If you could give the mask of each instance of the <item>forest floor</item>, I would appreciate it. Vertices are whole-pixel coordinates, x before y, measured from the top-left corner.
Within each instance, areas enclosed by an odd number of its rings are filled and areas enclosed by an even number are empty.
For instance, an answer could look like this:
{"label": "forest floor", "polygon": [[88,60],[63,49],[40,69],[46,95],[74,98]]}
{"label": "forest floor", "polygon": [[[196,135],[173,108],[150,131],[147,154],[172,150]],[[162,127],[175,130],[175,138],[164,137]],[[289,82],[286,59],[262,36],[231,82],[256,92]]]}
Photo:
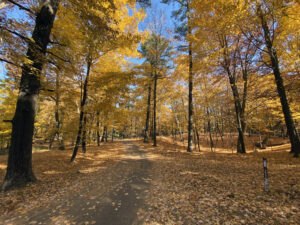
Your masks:
{"label": "forest floor", "polygon": [[[123,142],[105,143],[99,148],[90,146],[86,154],[80,154],[73,165],[69,163],[71,149],[63,151],[58,150],[38,152],[33,154],[33,168],[39,182],[29,184],[24,188],[19,188],[0,194],[0,224],[110,224],[114,225],[125,224],[255,224],[297,224],[300,219],[300,160],[294,158],[286,151],[274,151],[254,152],[245,155],[209,152],[199,152],[187,153],[184,148],[164,141],[159,141],[157,147],[136,140]],[[268,158],[269,182],[269,193],[263,191],[263,176],[262,157]],[[0,179],[4,178],[5,167],[7,156],[0,156]]]}

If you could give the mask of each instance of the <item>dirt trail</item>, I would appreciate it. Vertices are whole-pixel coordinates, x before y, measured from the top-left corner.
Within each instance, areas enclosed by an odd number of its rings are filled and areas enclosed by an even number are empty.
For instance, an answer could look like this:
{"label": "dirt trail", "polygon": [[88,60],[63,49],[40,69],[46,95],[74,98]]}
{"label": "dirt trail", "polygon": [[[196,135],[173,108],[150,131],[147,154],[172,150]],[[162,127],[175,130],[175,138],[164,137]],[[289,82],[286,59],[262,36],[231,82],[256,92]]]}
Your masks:
{"label": "dirt trail", "polygon": [[[90,185],[81,187],[80,190],[67,192],[62,198],[53,201],[48,204],[32,210],[15,215],[8,215],[0,220],[0,224],[60,224],[91,224],[116,225],[143,224],[137,218],[138,209],[144,206],[144,201],[143,197],[148,190],[150,185],[149,172],[152,164],[149,160],[147,154],[141,150],[132,142],[122,142],[126,147],[126,151],[123,157],[119,162],[103,171],[97,173]],[[101,177],[103,179],[97,179],[97,176]]]}

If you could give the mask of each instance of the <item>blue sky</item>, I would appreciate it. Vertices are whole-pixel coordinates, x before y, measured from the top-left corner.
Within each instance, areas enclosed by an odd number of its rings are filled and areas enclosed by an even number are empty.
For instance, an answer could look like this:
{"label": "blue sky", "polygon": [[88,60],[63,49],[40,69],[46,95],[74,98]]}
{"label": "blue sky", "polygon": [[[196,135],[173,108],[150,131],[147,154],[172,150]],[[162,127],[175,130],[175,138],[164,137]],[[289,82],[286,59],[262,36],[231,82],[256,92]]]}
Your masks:
{"label": "blue sky", "polygon": [[[167,31],[173,28],[174,28],[174,23],[171,17],[171,14],[174,9],[174,4],[168,4],[170,5],[160,3],[161,0],[152,0],[152,7],[147,9],[147,15],[151,15],[151,11],[154,11],[154,14],[159,14],[157,13],[163,12],[164,16],[164,20],[165,24],[164,25],[165,29],[163,31],[163,35],[167,36],[171,36],[170,35]],[[10,12],[9,12],[7,16],[11,18],[23,19],[21,18],[24,17],[24,13],[16,9]],[[151,22],[151,18],[147,17],[144,22],[142,22],[139,26],[140,29],[143,30],[147,28]],[[5,64],[4,62],[0,62],[0,79],[6,78],[5,77],[6,72],[5,68]],[[133,62],[139,63],[143,62],[143,60],[132,59]]]}

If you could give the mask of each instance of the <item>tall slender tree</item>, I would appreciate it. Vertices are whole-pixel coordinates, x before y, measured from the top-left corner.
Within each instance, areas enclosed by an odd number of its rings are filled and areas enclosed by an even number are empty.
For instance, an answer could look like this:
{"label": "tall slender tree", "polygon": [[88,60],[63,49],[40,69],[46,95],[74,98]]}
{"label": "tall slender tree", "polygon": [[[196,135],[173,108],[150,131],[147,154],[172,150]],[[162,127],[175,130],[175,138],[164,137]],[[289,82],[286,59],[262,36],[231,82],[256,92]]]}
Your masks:
{"label": "tall slender tree", "polygon": [[189,38],[192,34],[191,17],[190,8],[191,0],[162,0],[163,3],[168,3],[175,2],[179,5],[179,9],[173,11],[173,17],[175,17],[177,21],[175,32],[176,33],[175,38],[187,41],[187,46],[179,46],[180,50],[181,49],[187,50],[188,54],[188,69],[189,67],[188,76],[188,144],[187,151],[192,153],[193,139],[193,117],[194,113],[193,104],[193,81],[194,77],[193,66],[193,49],[192,42]]}
{"label": "tall slender tree", "polygon": [[171,49],[169,41],[165,38],[156,34],[152,33],[151,35],[144,44],[142,44],[141,48],[141,52],[142,54],[150,64],[152,73],[153,75],[153,110],[153,145],[157,147],[156,134],[157,134],[156,127],[156,121],[157,93],[157,80],[163,76],[163,72],[167,67],[168,62],[168,58],[169,58],[171,53]]}

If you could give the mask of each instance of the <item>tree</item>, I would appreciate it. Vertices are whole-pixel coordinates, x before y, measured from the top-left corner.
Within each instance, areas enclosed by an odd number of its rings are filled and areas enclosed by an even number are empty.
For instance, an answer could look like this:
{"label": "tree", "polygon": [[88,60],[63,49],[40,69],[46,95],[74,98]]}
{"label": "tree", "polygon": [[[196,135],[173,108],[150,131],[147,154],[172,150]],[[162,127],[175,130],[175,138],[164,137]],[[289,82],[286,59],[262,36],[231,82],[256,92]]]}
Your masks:
{"label": "tree", "polygon": [[189,73],[188,80],[188,88],[189,86],[188,95],[188,146],[187,150],[188,152],[192,152],[193,139],[193,113],[194,115],[193,106],[193,80],[194,76],[193,65],[193,48],[192,41],[190,38],[192,34],[191,17],[191,10],[190,6],[191,4],[191,0],[164,0],[161,2],[166,3],[170,3],[171,1],[175,2],[179,4],[179,9],[173,12],[173,16],[177,19],[179,23],[176,27],[176,34],[177,34],[176,38],[178,39],[185,38],[188,42],[187,50],[188,54]]}
{"label": "tree", "polygon": [[[55,64],[53,61],[45,57],[47,54],[55,57],[66,63],[70,63],[69,61],[58,55],[47,50],[48,44],[61,45],[66,45],[69,43],[60,43],[55,40],[55,36],[50,36],[60,0],[41,1],[40,8],[25,1],[25,7],[13,1],[8,2],[31,16],[34,15],[35,21],[32,38],[25,37],[31,29],[32,24],[30,22],[16,22],[16,20],[8,20],[7,24],[5,18],[0,18],[1,37],[4,30],[5,41],[15,47],[15,55],[13,50],[6,52],[1,52],[2,57],[1,60],[11,65],[22,68],[22,75],[20,84],[20,88],[15,115],[12,124],[11,146],[9,156],[7,172],[1,189],[7,189],[14,186],[23,185],[27,182],[36,180],[32,170],[32,165],[31,161],[32,153],[32,143],[36,110],[36,105],[41,87],[41,76],[43,67],[46,63]],[[116,32],[113,32],[118,25],[114,22],[115,8],[119,8],[122,6],[135,6],[135,1],[129,1],[124,3],[124,1],[92,1],[84,2],[76,0],[74,1],[66,1],[59,8],[69,9],[64,12],[70,12],[94,28],[94,30],[105,30],[110,31],[111,35],[115,36]],[[137,17],[132,17],[132,21],[125,20],[125,24],[120,17],[120,27],[124,30],[130,31],[129,23],[136,24],[143,15],[140,11],[136,10]],[[13,36],[19,38],[28,44],[27,51],[22,42],[17,42],[13,45],[8,37]],[[124,45],[128,39],[124,35],[124,31],[117,35],[120,41]],[[128,8],[117,15],[121,17],[130,13]],[[11,28],[21,27],[22,23],[24,24],[22,32],[15,31]],[[65,26],[68,24],[63,24],[63,31],[73,33]],[[138,41],[137,35],[132,35],[130,39]],[[77,23],[75,19],[72,23]],[[26,56],[23,55],[26,50]]]}
{"label": "tree", "polygon": [[[136,31],[138,23],[143,17],[143,13],[137,11],[132,16],[128,15],[128,7],[123,1],[114,3],[114,10],[108,12],[105,19],[108,25],[102,26],[104,21],[98,21],[94,24],[90,24],[90,21],[84,19],[79,25],[87,37],[83,42],[83,50],[86,55],[86,73],[83,90],[83,94],[81,102],[78,133],[71,160],[72,163],[75,160],[80,142],[81,138],[82,142],[83,152],[85,152],[85,136],[86,132],[85,128],[86,122],[85,107],[88,96],[88,85],[90,73],[97,60],[107,53],[120,48],[128,48],[128,49],[139,41],[139,36]],[[94,26],[99,26],[98,32],[95,34]],[[107,141],[107,128],[105,125],[106,139]],[[102,30],[101,35],[98,35],[99,30]],[[114,23],[110,23],[109,21],[114,21]]]}
{"label": "tree", "polygon": [[23,185],[27,182],[36,180],[32,170],[31,160],[32,156],[32,139],[34,128],[34,121],[36,110],[36,104],[39,94],[40,82],[39,78],[44,62],[47,46],[49,42],[50,35],[54,20],[58,7],[59,1],[52,0],[43,2],[41,4],[40,10],[36,16],[35,27],[32,36],[33,41],[28,44],[27,57],[28,61],[22,67],[22,74],[17,103],[15,114],[12,123],[11,145],[10,149],[6,174],[2,187],[3,191],[11,187],[16,186]]}
{"label": "tree", "polygon": [[[288,134],[290,139],[291,145],[291,152],[293,152],[295,157],[299,157],[300,147],[300,142],[299,138],[294,122],[287,97],[285,89],[283,80],[280,69],[280,63],[277,55],[277,51],[274,45],[274,40],[276,37],[276,31],[274,28],[279,21],[276,17],[275,10],[278,9],[283,11],[280,13],[284,13],[285,8],[284,3],[281,5],[275,5],[275,3],[268,1],[261,1],[257,6],[257,14],[260,20],[260,24],[263,32],[263,41],[267,48],[267,52],[270,58],[271,62],[270,62],[272,70],[274,75],[277,88],[278,95],[280,99]],[[297,4],[296,2],[291,4]]]}
{"label": "tree", "polygon": [[[156,136],[157,132],[156,126],[157,126],[156,116],[157,110],[156,112],[157,102],[157,83],[158,79],[162,77],[163,73],[167,66],[168,60],[170,56],[170,49],[171,51],[170,45],[168,40],[156,34],[152,33],[145,43],[142,44],[141,48],[141,52],[142,54],[150,64],[151,66],[151,74],[153,74],[153,110],[153,146],[157,146]],[[148,115],[148,111],[147,113],[147,119],[145,120],[149,119]],[[148,100],[149,102],[149,97]]]}

